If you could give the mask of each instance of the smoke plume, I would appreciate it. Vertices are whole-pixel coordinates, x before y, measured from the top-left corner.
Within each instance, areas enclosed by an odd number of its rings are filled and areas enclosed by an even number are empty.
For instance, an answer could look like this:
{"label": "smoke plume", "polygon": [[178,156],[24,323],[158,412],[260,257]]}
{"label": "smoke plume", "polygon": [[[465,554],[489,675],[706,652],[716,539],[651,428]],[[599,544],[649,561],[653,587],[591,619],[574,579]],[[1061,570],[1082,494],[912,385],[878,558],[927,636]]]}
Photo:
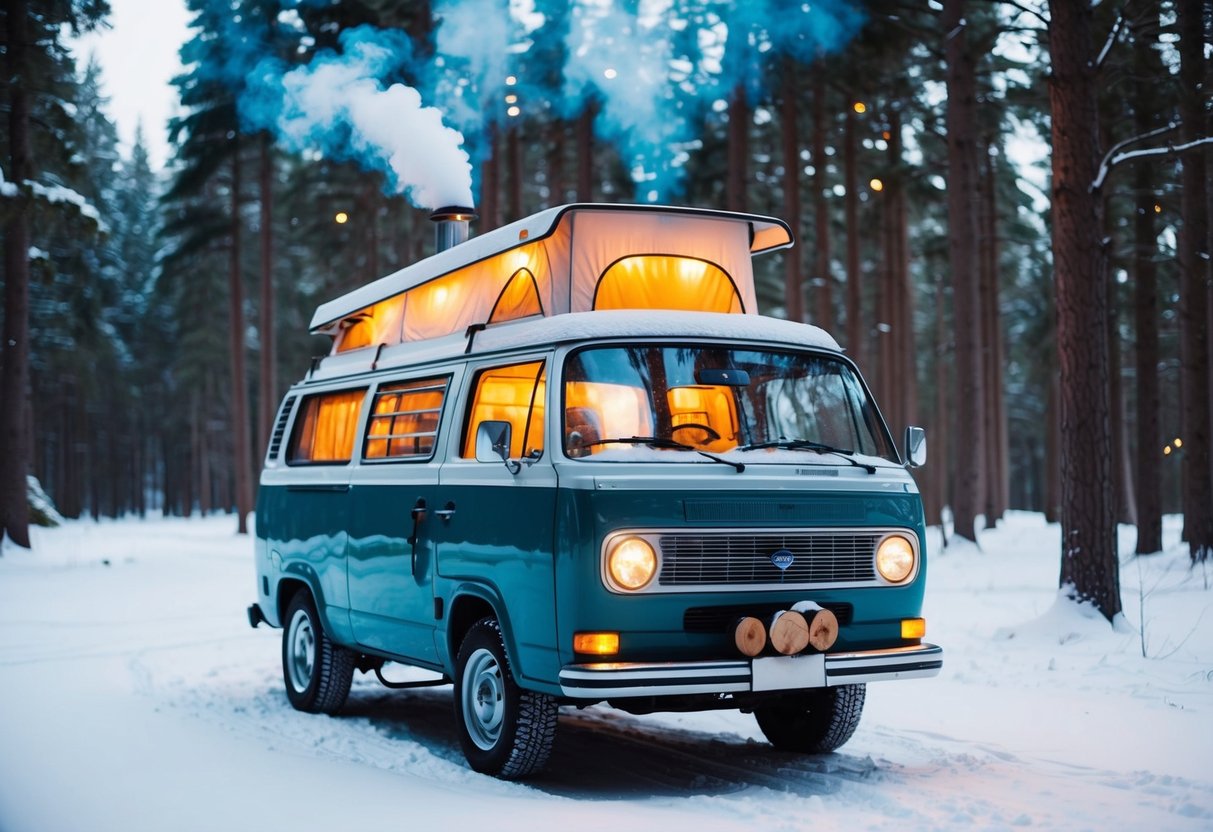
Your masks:
{"label": "smoke plume", "polygon": [[444,124],[440,109],[423,105],[420,91],[400,83],[385,84],[379,79],[393,75],[411,62],[411,44],[405,33],[362,26],[341,33],[340,51],[322,50],[307,65],[287,70],[282,60],[265,59],[248,75],[246,92],[241,99],[241,112],[248,127],[273,129],[281,144],[291,151],[318,150],[331,159],[355,161],[368,169],[383,171],[392,190],[406,193],[416,206],[433,209],[446,205],[472,205],[471,165],[460,133]]}

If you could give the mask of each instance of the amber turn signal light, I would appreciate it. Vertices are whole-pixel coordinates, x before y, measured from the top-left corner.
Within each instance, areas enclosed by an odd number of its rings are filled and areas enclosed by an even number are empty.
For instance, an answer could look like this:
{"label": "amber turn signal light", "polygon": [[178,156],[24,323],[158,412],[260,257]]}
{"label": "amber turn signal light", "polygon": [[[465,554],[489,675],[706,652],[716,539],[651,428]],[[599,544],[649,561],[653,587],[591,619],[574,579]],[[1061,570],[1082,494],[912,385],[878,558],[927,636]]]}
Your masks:
{"label": "amber turn signal light", "polygon": [[619,651],[619,634],[614,632],[584,632],[574,634],[573,643],[574,652],[580,654],[603,655],[616,655]]}
{"label": "amber turn signal light", "polygon": [[920,639],[926,636],[926,623],[924,618],[915,618],[913,619],[906,619],[901,621],[901,639]]}

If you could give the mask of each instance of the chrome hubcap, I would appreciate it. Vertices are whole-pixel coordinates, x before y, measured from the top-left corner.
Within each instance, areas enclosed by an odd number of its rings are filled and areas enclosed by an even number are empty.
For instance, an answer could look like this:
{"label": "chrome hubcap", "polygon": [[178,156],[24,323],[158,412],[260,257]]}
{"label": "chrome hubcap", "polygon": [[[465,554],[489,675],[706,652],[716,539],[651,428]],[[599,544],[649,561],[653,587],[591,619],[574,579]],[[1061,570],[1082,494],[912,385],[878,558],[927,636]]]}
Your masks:
{"label": "chrome hubcap", "polygon": [[298,693],[304,693],[311,681],[315,662],[315,633],[310,618],[304,610],[297,610],[290,623],[287,639],[288,648],[287,667],[292,687]]}
{"label": "chrome hubcap", "polygon": [[479,749],[488,750],[494,747],[500,738],[505,706],[503,681],[501,668],[493,654],[487,649],[480,648],[473,653],[467,662],[463,676],[461,694],[464,722],[469,735]]}

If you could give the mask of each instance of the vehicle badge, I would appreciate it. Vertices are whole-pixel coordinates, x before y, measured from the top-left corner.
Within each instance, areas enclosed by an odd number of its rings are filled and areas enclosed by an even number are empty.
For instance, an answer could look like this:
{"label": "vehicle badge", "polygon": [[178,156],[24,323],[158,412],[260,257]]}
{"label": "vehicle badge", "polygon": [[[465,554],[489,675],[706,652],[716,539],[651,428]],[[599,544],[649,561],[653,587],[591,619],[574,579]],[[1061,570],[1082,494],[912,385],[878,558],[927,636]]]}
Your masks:
{"label": "vehicle badge", "polygon": [[780,549],[770,555],[770,559],[773,564],[782,571],[786,571],[793,563],[795,559],[794,553],[786,549]]}

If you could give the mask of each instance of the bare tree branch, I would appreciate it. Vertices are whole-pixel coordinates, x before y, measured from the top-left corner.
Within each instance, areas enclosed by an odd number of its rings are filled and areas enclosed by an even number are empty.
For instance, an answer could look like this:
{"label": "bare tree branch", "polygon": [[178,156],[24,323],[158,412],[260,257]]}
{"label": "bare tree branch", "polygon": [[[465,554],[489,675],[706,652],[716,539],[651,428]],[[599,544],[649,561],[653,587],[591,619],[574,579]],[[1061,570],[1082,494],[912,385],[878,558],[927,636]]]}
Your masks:
{"label": "bare tree branch", "polygon": [[[1115,147],[1102,162],[1098,173],[1090,188],[1091,192],[1098,190],[1103,186],[1109,172],[1115,167],[1123,163],[1137,159],[1155,156],[1175,155],[1205,144],[1213,144],[1213,135],[1201,137],[1178,145],[1171,143],[1161,146],[1117,153]],[[1116,147],[1122,147],[1127,143],[1133,143],[1155,135],[1175,129],[1178,125],[1172,124],[1122,143]]]}

